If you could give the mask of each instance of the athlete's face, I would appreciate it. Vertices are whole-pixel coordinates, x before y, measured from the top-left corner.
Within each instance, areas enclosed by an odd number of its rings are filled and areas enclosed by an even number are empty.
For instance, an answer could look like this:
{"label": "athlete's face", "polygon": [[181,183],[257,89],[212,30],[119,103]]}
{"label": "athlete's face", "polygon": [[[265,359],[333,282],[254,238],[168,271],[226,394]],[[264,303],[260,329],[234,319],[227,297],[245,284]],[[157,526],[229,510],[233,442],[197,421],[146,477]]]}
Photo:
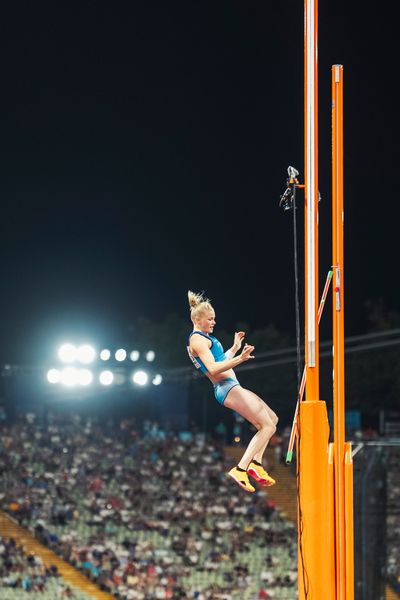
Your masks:
{"label": "athlete's face", "polygon": [[198,328],[203,332],[209,334],[213,332],[214,327],[216,323],[215,318],[215,313],[212,309],[212,311],[208,311],[204,313],[200,316],[198,317],[197,324]]}

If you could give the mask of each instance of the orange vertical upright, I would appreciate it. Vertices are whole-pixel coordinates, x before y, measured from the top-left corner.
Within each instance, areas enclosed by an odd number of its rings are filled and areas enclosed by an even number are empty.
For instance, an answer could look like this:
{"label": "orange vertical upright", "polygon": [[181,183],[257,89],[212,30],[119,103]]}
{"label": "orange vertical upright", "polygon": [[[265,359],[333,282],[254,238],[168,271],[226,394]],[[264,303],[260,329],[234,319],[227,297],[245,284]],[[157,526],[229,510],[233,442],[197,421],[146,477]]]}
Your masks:
{"label": "orange vertical upright", "polygon": [[343,198],[342,115],[342,97],[343,67],[335,64],[332,68],[332,223],[333,311],[333,390],[334,412],[334,454],[335,476],[335,543],[337,600],[345,600],[345,552],[344,487],[344,445],[345,441],[344,380],[344,305],[343,240]]}
{"label": "orange vertical upright", "polygon": [[336,600],[352,600],[351,592],[353,577],[352,569],[353,561],[353,549],[352,532],[353,528],[351,448],[345,444],[345,376],[344,353],[344,242],[343,237],[344,227],[343,180],[343,67],[335,64],[332,68],[332,249],[333,283],[333,385],[334,419],[335,512],[335,549],[336,571]]}
{"label": "orange vertical upright", "polygon": [[304,7],[305,12],[304,51],[304,134],[305,142],[304,146],[305,158],[305,352],[306,374],[306,400],[319,400],[319,369],[318,292],[318,204],[319,197],[318,184],[318,0],[305,0]]}
{"label": "orange vertical upright", "polygon": [[298,587],[300,600],[334,600],[334,585],[332,525],[332,516],[330,512],[333,502],[331,497],[333,485],[329,478],[332,471],[328,464],[329,427],[325,402],[319,400],[319,345],[318,322],[318,109],[317,36],[317,23],[318,19],[317,0],[305,0],[304,70],[305,138],[305,349],[306,371],[306,400],[300,403],[297,449],[298,505]]}

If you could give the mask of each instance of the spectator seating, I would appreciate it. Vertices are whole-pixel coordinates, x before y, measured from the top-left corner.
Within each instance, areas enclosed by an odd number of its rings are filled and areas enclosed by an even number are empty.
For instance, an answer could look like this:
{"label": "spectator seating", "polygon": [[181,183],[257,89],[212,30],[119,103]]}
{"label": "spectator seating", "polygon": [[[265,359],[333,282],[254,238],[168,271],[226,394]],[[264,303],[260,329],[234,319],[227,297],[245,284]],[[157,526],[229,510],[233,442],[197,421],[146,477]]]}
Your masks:
{"label": "spectator seating", "polygon": [[115,598],[146,600],[150,598],[220,598],[244,600],[257,597],[260,587],[266,588],[271,598],[293,600],[297,597],[297,542],[296,529],[269,500],[267,491],[261,488],[254,494],[246,494],[226,476],[229,464],[225,462],[222,450],[200,434],[177,435],[160,429],[154,424],[140,432],[133,422],[101,425],[95,421],[73,417],[60,421],[54,420],[45,426],[35,424],[34,419],[0,428],[0,506],[32,532],[38,540],[75,566],[103,589],[111,592]]}

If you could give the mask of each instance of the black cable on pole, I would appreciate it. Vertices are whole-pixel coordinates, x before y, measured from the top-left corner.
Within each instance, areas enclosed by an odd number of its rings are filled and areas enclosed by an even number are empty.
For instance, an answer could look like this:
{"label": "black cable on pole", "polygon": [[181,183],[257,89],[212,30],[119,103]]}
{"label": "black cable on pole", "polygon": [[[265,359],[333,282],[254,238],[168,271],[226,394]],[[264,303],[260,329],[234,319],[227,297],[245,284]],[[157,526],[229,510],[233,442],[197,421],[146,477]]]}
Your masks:
{"label": "black cable on pole", "polygon": [[301,399],[300,398],[301,374],[301,351],[300,328],[300,316],[299,293],[298,270],[297,240],[297,231],[296,208],[296,189],[294,186],[293,193],[292,209],[293,213],[293,226],[294,248],[294,268],[295,290],[295,308],[296,330],[297,377],[297,400]]}

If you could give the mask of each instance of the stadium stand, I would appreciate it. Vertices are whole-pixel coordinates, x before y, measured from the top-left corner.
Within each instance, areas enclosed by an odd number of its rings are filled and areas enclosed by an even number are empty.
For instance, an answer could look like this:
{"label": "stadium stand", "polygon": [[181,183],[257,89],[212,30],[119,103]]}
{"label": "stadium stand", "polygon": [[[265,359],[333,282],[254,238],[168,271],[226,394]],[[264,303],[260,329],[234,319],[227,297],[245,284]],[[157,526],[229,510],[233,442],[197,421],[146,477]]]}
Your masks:
{"label": "stadium stand", "polygon": [[162,430],[154,424],[147,424],[140,434],[134,423],[127,421],[114,425],[71,417],[67,420],[50,420],[45,426],[26,419],[12,426],[3,425],[0,438],[1,507],[34,535],[38,541],[78,569],[105,591],[120,599],[174,598],[222,599],[283,598],[290,600],[296,598],[297,563],[296,554],[297,543],[295,526],[281,514],[265,489],[260,489],[254,494],[245,494],[226,477],[227,465],[221,448],[210,443],[203,435],[186,432],[176,435]]}
{"label": "stadium stand", "polygon": [[60,575],[56,565],[46,566],[39,555],[28,552],[13,538],[0,537],[0,597],[4,600],[17,600],[25,598],[27,594],[38,595],[45,600],[53,600],[57,598],[71,598],[77,600],[90,600],[93,596],[88,596],[77,587],[69,585]]}

